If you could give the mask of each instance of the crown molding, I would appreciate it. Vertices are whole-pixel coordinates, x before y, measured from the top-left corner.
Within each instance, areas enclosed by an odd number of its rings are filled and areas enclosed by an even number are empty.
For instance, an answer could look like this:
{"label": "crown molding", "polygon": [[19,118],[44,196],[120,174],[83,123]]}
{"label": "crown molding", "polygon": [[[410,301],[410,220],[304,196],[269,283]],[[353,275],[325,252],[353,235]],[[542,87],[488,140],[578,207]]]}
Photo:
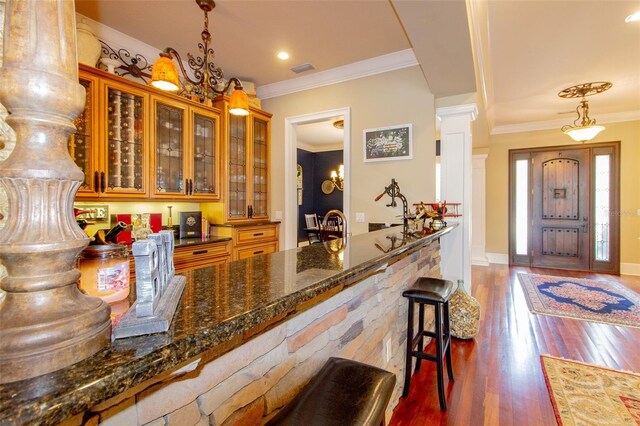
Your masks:
{"label": "crown molding", "polygon": [[[546,130],[558,129],[567,124],[571,120],[565,119],[557,119],[551,120],[498,126],[494,127],[491,131],[491,135],[515,133]],[[633,110],[624,112],[605,114],[598,114],[598,124],[604,124],[640,120],[640,110]]]}
{"label": "crown molding", "polygon": [[266,99],[311,89],[335,84],[347,81],[418,65],[418,62],[411,48],[396,52],[372,58],[309,75],[257,87],[257,96],[261,99]]}
{"label": "crown molding", "polygon": [[340,151],[344,150],[344,146],[342,142],[329,144],[318,145],[314,145],[298,140],[297,143],[297,147],[306,151],[314,153],[318,153],[332,151]]}
{"label": "crown molding", "polygon": [[466,115],[470,117],[471,121],[474,121],[477,117],[478,112],[476,103],[472,103],[470,104],[459,105],[453,106],[436,108],[436,115],[441,121],[443,117],[462,115]]}

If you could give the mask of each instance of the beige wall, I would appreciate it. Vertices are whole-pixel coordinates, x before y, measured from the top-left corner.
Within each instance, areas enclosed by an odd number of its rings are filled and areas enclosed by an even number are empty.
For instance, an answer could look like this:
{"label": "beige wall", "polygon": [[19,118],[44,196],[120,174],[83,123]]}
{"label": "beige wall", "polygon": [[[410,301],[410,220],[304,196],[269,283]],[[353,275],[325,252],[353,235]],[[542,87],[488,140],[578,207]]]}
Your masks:
{"label": "beige wall", "polygon": [[[487,204],[487,217],[486,248],[489,253],[508,253],[508,150],[513,149],[576,144],[558,129],[541,131],[496,135],[490,137],[489,155],[486,162]],[[606,124],[606,129],[593,142],[621,141],[621,146],[621,263],[640,264],[640,217],[637,212],[640,207],[640,121]]]}
{"label": "beige wall", "polygon": [[[398,222],[402,213],[401,204],[395,209],[385,206],[389,201],[388,195],[375,204],[374,198],[381,193],[393,177],[397,180],[403,193],[410,203],[431,200],[435,198],[435,118],[434,99],[419,68],[417,66],[404,69],[265,100],[262,104],[263,109],[272,113],[272,168],[271,172],[272,196],[272,211],[284,211],[284,168],[280,166],[284,158],[284,119],[289,117],[347,107],[351,107],[351,215],[348,219],[349,229],[355,234],[367,232],[367,222]],[[407,123],[413,123],[413,160],[407,160],[371,163],[363,163],[363,129],[381,127]],[[365,212],[365,223],[355,223],[355,212]],[[284,235],[281,231],[281,244]],[[287,225],[283,223],[281,230]]]}

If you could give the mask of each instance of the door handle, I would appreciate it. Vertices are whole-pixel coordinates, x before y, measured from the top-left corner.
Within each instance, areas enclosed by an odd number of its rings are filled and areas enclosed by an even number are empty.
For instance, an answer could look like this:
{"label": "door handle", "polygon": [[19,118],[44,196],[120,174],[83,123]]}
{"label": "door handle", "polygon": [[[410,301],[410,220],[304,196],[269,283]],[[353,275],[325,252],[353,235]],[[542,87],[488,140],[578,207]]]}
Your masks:
{"label": "door handle", "polygon": [[99,177],[99,173],[100,172],[96,171],[94,173],[94,192],[98,193],[100,192]]}
{"label": "door handle", "polygon": [[106,190],[106,185],[105,174],[106,173],[102,172],[100,174],[100,192],[104,193]]}

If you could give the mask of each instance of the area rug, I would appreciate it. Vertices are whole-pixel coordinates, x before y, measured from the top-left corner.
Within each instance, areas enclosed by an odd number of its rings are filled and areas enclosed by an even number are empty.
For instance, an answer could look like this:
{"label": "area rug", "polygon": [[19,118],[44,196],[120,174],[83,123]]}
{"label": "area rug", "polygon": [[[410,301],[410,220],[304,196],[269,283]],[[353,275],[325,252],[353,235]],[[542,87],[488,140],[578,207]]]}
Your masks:
{"label": "area rug", "polygon": [[640,328],[640,296],[636,293],[615,282],[529,274],[517,274],[521,284],[530,310],[535,313],[624,326]]}
{"label": "area rug", "polygon": [[547,386],[558,424],[562,426],[583,425],[603,426],[608,425],[640,425],[640,374],[619,371],[541,354],[541,361]]}

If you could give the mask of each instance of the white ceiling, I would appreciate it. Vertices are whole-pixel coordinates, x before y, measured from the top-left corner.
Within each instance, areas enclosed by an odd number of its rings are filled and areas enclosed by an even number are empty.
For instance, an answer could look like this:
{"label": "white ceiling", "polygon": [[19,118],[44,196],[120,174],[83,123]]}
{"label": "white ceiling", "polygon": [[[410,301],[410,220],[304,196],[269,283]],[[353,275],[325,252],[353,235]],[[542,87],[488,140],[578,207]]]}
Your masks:
{"label": "white ceiling", "polygon": [[[223,67],[226,75],[254,81],[260,86],[289,81],[299,76],[288,69],[306,63],[312,63],[317,69],[300,75],[312,75],[372,58],[412,48],[433,93],[439,98],[475,91],[477,80],[491,130],[496,131],[539,123],[572,122],[578,101],[559,98],[556,93],[569,86],[590,81],[612,81],[613,89],[590,98],[591,116],[601,122],[640,117],[640,23],[624,24],[624,18],[640,8],[640,2],[617,0],[508,0],[456,0],[298,0],[242,1],[218,0],[209,20],[217,64]],[[203,25],[203,14],[193,0],[76,0],[77,12],[157,48],[172,46],[186,57],[187,51],[195,54]],[[279,50],[287,50],[292,58],[284,62],[274,57]]]}

